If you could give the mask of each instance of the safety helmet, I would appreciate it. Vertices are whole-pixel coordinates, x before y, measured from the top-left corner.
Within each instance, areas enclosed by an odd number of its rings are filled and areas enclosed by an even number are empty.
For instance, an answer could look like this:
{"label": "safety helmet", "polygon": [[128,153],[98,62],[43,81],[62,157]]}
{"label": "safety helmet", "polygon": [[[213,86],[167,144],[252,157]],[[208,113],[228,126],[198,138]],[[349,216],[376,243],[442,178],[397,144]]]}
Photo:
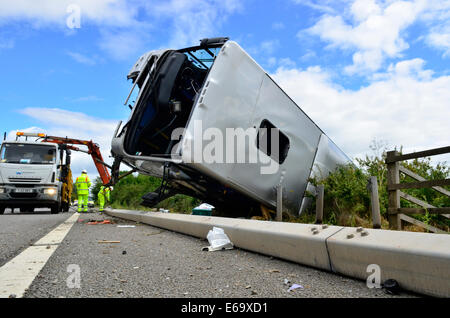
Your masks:
{"label": "safety helmet", "polygon": [[114,187],[113,189],[113,186],[110,186],[110,190],[113,191]]}
{"label": "safety helmet", "polygon": [[82,172],[83,174],[87,174],[87,170],[85,169],[83,169]]}

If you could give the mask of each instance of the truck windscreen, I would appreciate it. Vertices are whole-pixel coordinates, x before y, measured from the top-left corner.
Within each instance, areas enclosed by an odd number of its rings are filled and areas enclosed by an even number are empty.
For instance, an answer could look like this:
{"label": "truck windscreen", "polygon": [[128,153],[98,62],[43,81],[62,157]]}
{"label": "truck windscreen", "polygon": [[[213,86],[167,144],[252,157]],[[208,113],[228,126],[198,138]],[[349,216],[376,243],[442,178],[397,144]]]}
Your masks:
{"label": "truck windscreen", "polygon": [[52,164],[56,162],[56,148],[51,146],[42,145],[24,144],[7,144],[3,144],[1,151],[1,162],[4,163],[29,164]]}

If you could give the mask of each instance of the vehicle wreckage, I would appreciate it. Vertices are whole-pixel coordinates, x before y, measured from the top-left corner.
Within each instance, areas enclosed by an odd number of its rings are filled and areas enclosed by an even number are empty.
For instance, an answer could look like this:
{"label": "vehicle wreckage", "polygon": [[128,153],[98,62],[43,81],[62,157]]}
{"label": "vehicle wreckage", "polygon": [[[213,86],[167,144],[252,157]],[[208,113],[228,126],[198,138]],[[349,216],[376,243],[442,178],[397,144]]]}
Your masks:
{"label": "vehicle wreckage", "polygon": [[[282,186],[283,210],[293,215],[299,215],[308,203],[306,192],[313,189],[310,178],[324,176],[341,164],[349,162],[348,158],[331,140],[274,81],[237,43],[226,38],[202,39],[199,46],[176,50],[160,50],[148,52],[138,59],[128,75],[134,84],[125,104],[131,108],[131,116],[124,126],[121,121],[114,134],[112,142],[112,154],[115,159],[112,171],[113,182],[118,179],[120,163],[123,163],[139,173],[162,178],[162,186],[155,191],[144,196],[142,205],[151,207],[176,194],[183,194],[198,198],[215,206],[219,215],[250,217],[261,214],[261,209],[273,210],[276,206],[277,187]],[[136,85],[139,89],[134,105],[127,105]]]}

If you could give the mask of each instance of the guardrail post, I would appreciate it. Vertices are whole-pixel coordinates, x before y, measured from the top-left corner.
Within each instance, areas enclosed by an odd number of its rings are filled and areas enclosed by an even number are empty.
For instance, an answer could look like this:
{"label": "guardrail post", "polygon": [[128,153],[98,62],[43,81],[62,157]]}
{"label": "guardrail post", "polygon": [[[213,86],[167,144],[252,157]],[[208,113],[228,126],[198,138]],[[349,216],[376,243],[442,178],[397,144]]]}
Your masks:
{"label": "guardrail post", "polygon": [[282,184],[280,183],[277,187],[277,202],[276,217],[276,221],[282,222]]}
{"label": "guardrail post", "polygon": [[369,180],[368,186],[371,196],[371,206],[372,216],[373,228],[376,229],[380,229],[381,227],[381,219],[380,210],[379,199],[378,186],[377,179],[375,176],[371,176]]}
{"label": "guardrail post", "polygon": [[315,223],[318,224],[322,224],[323,222],[323,217],[324,197],[324,185],[318,185],[316,188],[317,193],[316,196],[316,219]]}
{"label": "guardrail post", "polygon": [[389,227],[395,229],[400,230],[402,229],[401,220],[398,213],[398,209],[400,208],[400,190],[390,190],[389,187],[391,185],[400,183],[399,167],[400,165],[398,161],[390,161],[396,159],[394,158],[400,154],[396,151],[391,151],[387,153],[387,158],[390,163],[387,164],[387,174],[388,196],[388,213]]}

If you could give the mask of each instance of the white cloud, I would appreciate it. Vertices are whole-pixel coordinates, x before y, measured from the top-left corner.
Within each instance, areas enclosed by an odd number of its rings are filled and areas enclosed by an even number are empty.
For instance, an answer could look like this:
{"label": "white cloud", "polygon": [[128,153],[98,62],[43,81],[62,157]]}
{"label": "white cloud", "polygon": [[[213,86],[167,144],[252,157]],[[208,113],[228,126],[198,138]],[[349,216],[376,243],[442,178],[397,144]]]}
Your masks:
{"label": "white cloud", "polygon": [[0,38],[0,50],[3,49],[9,49],[13,48],[15,43],[14,42],[12,39],[4,39]]}
{"label": "white cloud", "polygon": [[432,48],[433,48],[443,52],[443,57],[450,57],[450,0],[432,0],[426,2],[426,7],[419,17],[420,21],[424,23],[427,28],[425,35],[422,35],[418,38],[423,41]]}
{"label": "white cloud", "polygon": [[268,41],[263,41],[260,45],[259,49],[261,52],[262,53],[266,55],[270,55],[274,53],[276,49],[280,46],[280,44],[278,40],[266,40]]}
{"label": "white cloud", "polygon": [[[46,129],[42,129],[38,127],[19,129],[20,131],[35,132],[42,132],[48,135],[58,136],[84,140],[92,140],[99,145],[104,161],[111,164],[112,160],[110,157],[111,142],[112,136],[118,122],[89,116],[85,114],[77,112],[73,112],[57,108],[36,108],[30,107],[19,111],[23,114],[34,119],[40,123],[45,124]],[[89,155],[78,152],[73,152],[72,159],[72,169],[74,176],[78,175],[82,169],[87,169],[92,179],[99,175],[98,174],[92,159]],[[9,139],[15,138],[15,132],[9,132]],[[82,149],[87,150],[86,146],[76,146]]]}
{"label": "white cloud", "polygon": [[79,63],[87,65],[92,66],[97,64],[97,59],[94,57],[90,57],[77,52],[67,52],[68,55],[73,59]]}
{"label": "white cloud", "polygon": [[150,38],[148,31],[148,28],[144,27],[142,29],[138,28],[133,28],[114,30],[105,29],[101,31],[101,39],[98,46],[104,51],[108,53],[111,57],[117,60],[125,60],[131,57],[135,57],[137,58],[146,51],[144,47],[144,43],[148,42]]}
{"label": "white cloud", "polygon": [[296,67],[296,63],[292,60],[289,58],[282,58],[270,57],[263,62],[263,66],[271,68],[294,68]]}
{"label": "white cloud", "polygon": [[443,57],[449,57],[450,55],[450,25],[445,28],[441,29],[440,31],[436,30],[436,31],[430,33],[427,38],[427,43],[432,46],[442,50],[444,53],[443,52]]}
{"label": "white cloud", "polygon": [[388,1],[381,3],[375,0],[355,0],[342,15],[323,15],[316,24],[307,30],[311,34],[319,36],[324,41],[330,43],[329,47],[355,51],[353,55],[353,63],[344,70],[349,74],[371,72],[378,70],[386,58],[392,58],[401,57],[401,53],[410,46],[405,40],[403,31],[417,20],[420,13],[426,9],[428,3],[424,0],[406,1]]}
{"label": "white cloud", "polygon": [[66,12],[68,7],[73,4],[78,5],[81,10],[81,23],[92,23],[104,25],[123,26],[127,26],[133,24],[134,18],[137,13],[136,9],[131,6],[126,6],[127,0],[60,0],[56,1],[52,0],[16,0],[12,1],[8,0],[0,0],[0,22],[16,21],[25,20],[32,22],[36,26],[41,26],[51,24],[58,24],[62,26],[66,26],[66,20],[70,13]]}
{"label": "white cloud", "polygon": [[241,1],[237,0],[170,0],[158,3],[151,2],[147,6],[148,15],[152,15],[157,19],[168,19],[170,25],[171,33],[168,46],[176,48],[198,44],[200,39],[208,37],[217,37],[217,30],[226,20],[230,14],[238,12],[242,9]]}
{"label": "white cloud", "polygon": [[358,90],[349,90],[335,84],[330,74],[318,67],[311,67],[305,70],[297,69],[280,68],[272,75],[280,85],[315,122],[351,157],[362,156],[369,152],[369,145],[373,139],[388,141],[390,148],[403,145],[405,152],[429,149],[448,145],[448,137],[450,133],[450,127],[448,123],[448,115],[450,108],[450,76],[432,77],[432,72],[423,68],[425,62],[419,58],[400,62],[391,66],[387,72],[377,80]]}
{"label": "white cloud", "polygon": [[285,29],[285,27],[284,23],[280,22],[274,22],[272,25],[272,29],[276,30],[280,30]]}
{"label": "white cloud", "polygon": [[[0,25],[26,21],[34,28],[52,27],[57,26],[66,34],[71,35],[77,32],[76,29],[69,29],[66,24],[67,20],[70,15],[67,11],[68,6],[74,4],[79,6],[81,10],[81,29],[87,25],[92,25],[98,28],[100,35],[98,42],[98,47],[114,59],[123,60],[134,56],[138,57],[146,44],[152,39],[152,34],[156,32],[161,33],[161,25],[168,31],[168,41],[165,45],[175,48],[197,44],[201,38],[217,36],[217,31],[230,15],[241,10],[241,0],[169,0],[165,1],[143,0],[36,0],[0,0]],[[78,53],[73,53],[72,57],[81,63],[92,65],[96,62],[93,59]]]}
{"label": "white cloud", "polygon": [[104,101],[104,99],[100,97],[93,95],[89,95],[91,96],[85,96],[72,99],[70,100],[73,102],[95,102]]}
{"label": "white cloud", "polygon": [[[66,35],[73,35],[78,29],[70,29],[66,23],[72,12],[67,11],[70,5],[78,5],[80,9],[81,28],[92,25],[98,28],[100,32],[99,47],[110,56],[115,59],[123,59],[128,57],[132,54],[137,54],[136,50],[141,48],[141,44],[149,39],[144,35],[149,29],[149,24],[138,20],[139,9],[143,8],[143,1],[139,0],[44,0],[38,1],[32,0],[0,0],[0,24],[13,24],[17,22],[26,22],[33,28],[56,27]],[[67,52],[71,57],[81,64],[94,65],[99,61],[99,57],[90,57],[77,52]]]}
{"label": "white cloud", "polygon": [[299,58],[303,61],[307,61],[313,58],[316,58],[317,56],[316,52],[310,49],[307,49],[305,54]]}
{"label": "white cloud", "polygon": [[336,6],[341,4],[344,3],[344,4],[350,0],[292,0],[294,3],[312,8],[313,9],[322,12],[332,14],[336,13]]}

